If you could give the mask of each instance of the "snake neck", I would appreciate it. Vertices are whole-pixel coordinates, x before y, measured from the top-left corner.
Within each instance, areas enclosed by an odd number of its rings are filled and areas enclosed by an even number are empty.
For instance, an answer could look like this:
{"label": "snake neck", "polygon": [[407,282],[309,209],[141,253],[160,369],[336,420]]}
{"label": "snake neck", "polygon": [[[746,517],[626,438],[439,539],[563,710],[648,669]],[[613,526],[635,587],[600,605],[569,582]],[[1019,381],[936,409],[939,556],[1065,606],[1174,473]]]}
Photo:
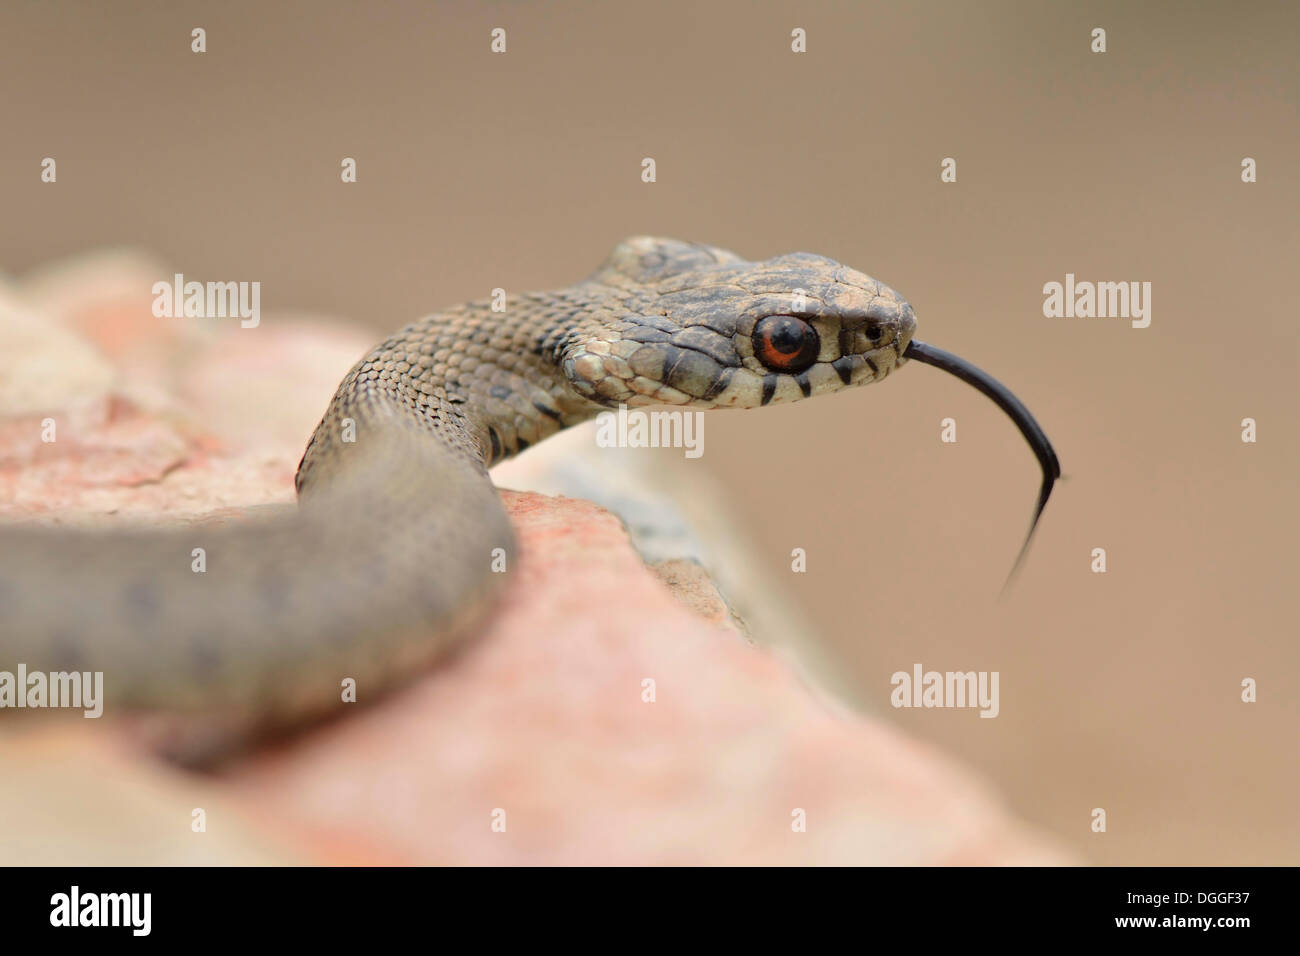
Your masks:
{"label": "snake neck", "polygon": [[300,495],[318,483],[350,449],[376,428],[407,427],[434,439],[461,459],[483,471],[561,430],[589,419],[605,407],[575,392],[560,367],[565,348],[607,320],[611,310],[627,307],[628,294],[587,282],[564,290],[522,294],[507,303],[505,311],[494,311],[489,301],[475,302],[434,314],[404,327],[369,352],[345,376],[307,446],[295,480]]}

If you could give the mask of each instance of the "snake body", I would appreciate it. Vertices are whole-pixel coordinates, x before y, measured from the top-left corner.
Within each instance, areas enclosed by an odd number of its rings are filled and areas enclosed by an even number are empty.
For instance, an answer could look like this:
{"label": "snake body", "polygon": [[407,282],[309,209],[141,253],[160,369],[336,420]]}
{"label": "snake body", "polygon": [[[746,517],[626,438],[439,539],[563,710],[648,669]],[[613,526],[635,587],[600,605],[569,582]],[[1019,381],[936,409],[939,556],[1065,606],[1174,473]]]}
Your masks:
{"label": "snake body", "polygon": [[[0,530],[0,670],[103,671],[106,706],[232,719],[245,728],[293,724],[338,707],[341,680],[351,677],[370,694],[401,681],[471,632],[508,576],[492,569],[514,561],[511,525],[486,470],[492,465],[608,407],[665,404],[690,408],[749,407],[792,401],[879,381],[900,365],[915,326],[912,309],[897,293],[862,273],[820,256],[795,253],[756,263],[705,245],[641,237],[622,242],[595,275],[564,289],[508,297],[503,312],[486,300],[448,309],[406,326],[362,358],[344,378],[308,444],[296,476],[299,506],[291,517],[246,526],[110,533]],[[194,570],[195,548],[206,554],[206,571]]]}

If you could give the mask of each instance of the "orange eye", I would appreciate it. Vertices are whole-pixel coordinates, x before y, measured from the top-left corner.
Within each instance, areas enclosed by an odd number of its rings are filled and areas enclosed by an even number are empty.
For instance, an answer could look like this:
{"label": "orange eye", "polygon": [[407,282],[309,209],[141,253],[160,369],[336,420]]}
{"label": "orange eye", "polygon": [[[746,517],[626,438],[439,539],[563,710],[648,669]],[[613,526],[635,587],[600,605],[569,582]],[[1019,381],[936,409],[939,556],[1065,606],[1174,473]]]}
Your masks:
{"label": "orange eye", "polygon": [[808,323],[794,316],[776,315],[763,318],[757,323],[752,338],[754,353],[763,365],[775,371],[796,374],[806,369],[815,362],[820,348],[819,338],[814,328]]}

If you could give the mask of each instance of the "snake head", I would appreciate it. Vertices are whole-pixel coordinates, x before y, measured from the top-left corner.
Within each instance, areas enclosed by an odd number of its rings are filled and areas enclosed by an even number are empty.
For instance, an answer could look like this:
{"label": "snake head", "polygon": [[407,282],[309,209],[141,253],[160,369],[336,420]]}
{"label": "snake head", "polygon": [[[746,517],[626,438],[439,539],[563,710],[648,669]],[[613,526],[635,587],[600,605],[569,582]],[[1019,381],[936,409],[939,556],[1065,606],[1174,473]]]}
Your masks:
{"label": "snake head", "polygon": [[561,363],[568,381],[578,393],[602,405],[672,404],[705,407],[752,407],[801,399],[881,380],[898,365],[916,327],[913,309],[897,292],[862,273],[819,255],[794,253],[755,263],[716,247],[639,236],[622,243],[588,283],[604,292],[594,298],[608,304],[568,342]]}
{"label": "snake head", "polygon": [[1060,468],[1054,449],[1028,409],[1001,383],[965,359],[913,339],[916,321],[911,306],[895,291],[860,272],[818,255],[795,253],[753,263],[723,249],[665,239],[636,237],[620,244],[602,268],[581,286],[588,317],[567,333],[560,363],[569,383],[581,396],[603,405],[658,404],[751,407],[796,400],[877,381],[909,358],[950,372],[994,401],[1015,423],[1039,460],[1043,477],[1031,525],[1011,574],[1021,565]]}

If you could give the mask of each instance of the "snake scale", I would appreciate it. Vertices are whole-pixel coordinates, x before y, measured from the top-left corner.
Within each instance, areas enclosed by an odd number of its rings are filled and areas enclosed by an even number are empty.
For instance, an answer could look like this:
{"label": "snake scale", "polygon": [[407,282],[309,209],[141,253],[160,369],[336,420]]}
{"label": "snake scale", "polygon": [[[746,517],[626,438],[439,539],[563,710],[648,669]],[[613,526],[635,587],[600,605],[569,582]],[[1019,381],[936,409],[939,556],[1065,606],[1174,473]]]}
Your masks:
{"label": "snake scale", "polygon": [[[664,404],[689,408],[754,407],[809,398],[882,380],[910,358],[948,366],[1011,412],[1043,462],[1045,479],[1034,521],[1059,470],[1042,430],[1006,390],[954,357],[914,342],[915,314],[903,297],[867,275],[820,256],[798,253],[754,263],[717,247],[639,236],[621,243],[593,276],[562,290],[512,296],[501,313],[486,300],[444,310],[407,326],[371,350],[344,377],[306,449],[296,476],[299,506],[291,516],[245,526],[116,532],[0,530],[0,670],[103,671],[106,709],[157,711],[209,722],[238,738],[307,721],[339,708],[341,680],[353,677],[368,696],[400,682],[472,632],[509,575],[492,573],[493,558],[514,559],[511,526],[486,469],[607,407]],[[206,551],[206,570],[196,574],[190,558],[195,546]]]}

